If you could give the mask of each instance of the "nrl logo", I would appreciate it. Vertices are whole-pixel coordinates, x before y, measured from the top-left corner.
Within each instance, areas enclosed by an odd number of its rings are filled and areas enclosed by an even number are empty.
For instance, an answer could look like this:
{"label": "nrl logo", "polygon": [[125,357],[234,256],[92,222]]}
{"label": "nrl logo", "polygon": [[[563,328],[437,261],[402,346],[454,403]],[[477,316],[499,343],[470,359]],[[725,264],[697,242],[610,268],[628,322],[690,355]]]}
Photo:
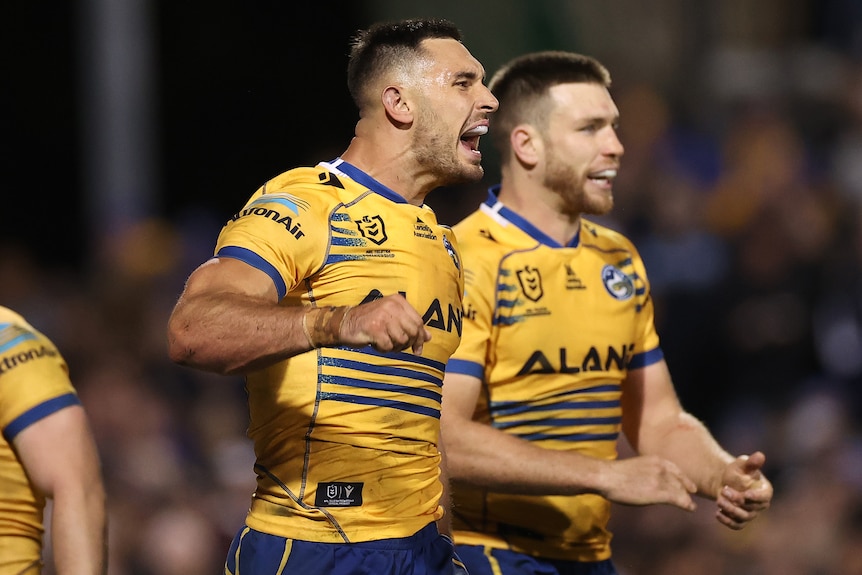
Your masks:
{"label": "nrl logo", "polygon": [[522,291],[527,298],[535,302],[539,300],[543,295],[541,279],[538,269],[526,266],[522,269],[517,271],[517,275]]}
{"label": "nrl logo", "polygon": [[384,222],[379,215],[371,216],[365,215],[361,220],[357,221],[358,228],[362,236],[378,245],[384,243],[388,238],[386,234]]}

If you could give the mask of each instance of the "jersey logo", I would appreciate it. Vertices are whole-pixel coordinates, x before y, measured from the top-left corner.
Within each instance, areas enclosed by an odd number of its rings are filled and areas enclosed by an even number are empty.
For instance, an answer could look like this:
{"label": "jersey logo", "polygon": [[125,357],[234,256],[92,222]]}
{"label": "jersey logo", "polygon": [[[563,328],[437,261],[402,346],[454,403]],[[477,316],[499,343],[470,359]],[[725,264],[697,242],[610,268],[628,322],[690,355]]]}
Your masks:
{"label": "jersey logo", "polygon": [[336,175],[330,172],[323,172],[318,175],[319,179],[322,184],[344,189],[344,186],[336,176]]}
{"label": "jersey logo", "polygon": [[565,263],[566,275],[566,290],[575,290],[586,289],[586,287],[577,275],[571,266]]}
{"label": "jersey logo", "polygon": [[[250,216],[256,216],[270,219],[281,225],[292,235],[298,239],[305,235],[301,228],[301,224],[297,221],[295,223],[293,217],[289,214],[282,215],[279,211],[261,206],[255,207],[259,203],[270,203],[268,199],[262,198],[257,200],[232,217],[230,221],[235,221],[243,217]],[[289,206],[285,201],[278,201],[274,203],[281,205],[285,205],[291,211],[298,213],[299,204],[291,202]]]}
{"label": "jersey logo", "polygon": [[52,357],[58,357],[58,352],[43,345],[38,349],[31,349],[21,352],[4,356],[0,360],[0,375],[1,375],[21,365],[33,360],[41,358],[45,356]]}
{"label": "jersey logo", "polygon": [[417,237],[432,240],[436,240],[437,238],[436,234],[434,234],[433,229],[417,217],[414,230],[414,236]]}
{"label": "jersey logo", "polygon": [[607,351],[604,355],[597,347],[593,346],[580,358],[569,358],[569,351],[565,348],[559,348],[558,358],[554,358],[552,354],[546,355],[540,350],[534,350],[518,372],[519,376],[530,374],[574,373],[604,371],[608,372],[614,369],[621,371],[626,370],[634,354],[634,344],[624,344],[616,348],[609,344]]}
{"label": "jersey logo", "polygon": [[315,500],[316,507],[353,507],[362,505],[362,491],[364,483],[360,482],[322,482],[318,484]]}
{"label": "jersey logo", "polygon": [[444,246],[451,258],[457,270],[460,271],[461,268],[457,253],[452,245],[446,236],[444,235],[442,239]]}
{"label": "jersey logo", "polygon": [[370,216],[365,215],[361,220],[357,221],[358,228],[362,236],[378,245],[380,245],[388,239],[385,229],[385,225],[380,215]]}
{"label": "jersey logo", "polygon": [[[453,306],[452,302],[447,304],[447,309],[444,313],[443,305],[439,299],[435,298],[422,316],[423,323],[429,327],[452,333],[454,329],[460,338],[462,333],[463,311],[460,307]],[[362,305],[375,301],[384,297],[383,293],[379,290],[375,288],[368,292],[367,294],[358,305]],[[398,291],[402,296],[407,300],[407,293],[403,291]]]}
{"label": "jersey logo", "polygon": [[602,281],[609,294],[616,299],[622,301],[629,299],[633,296],[635,290],[633,282],[630,277],[614,266],[610,265],[606,265],[602,271]]}
{"label": "jersey logo", "polygon": [[261,204],[274,203],[284,206],[291,210],[294,214],[299,215],[299,209],[307,210],[309,206],[308,202],[290,194],[281,192],[267,193],[263,195],[249,204],[249,208],[257,206]]}
{"label": "jersey logo", "polygon": [[532,301],[536,302],[543,296],[543,292],[541,278],[538,269],[526,266],[522,269],[517,271],[517,276],[522,290],[525,296]]}

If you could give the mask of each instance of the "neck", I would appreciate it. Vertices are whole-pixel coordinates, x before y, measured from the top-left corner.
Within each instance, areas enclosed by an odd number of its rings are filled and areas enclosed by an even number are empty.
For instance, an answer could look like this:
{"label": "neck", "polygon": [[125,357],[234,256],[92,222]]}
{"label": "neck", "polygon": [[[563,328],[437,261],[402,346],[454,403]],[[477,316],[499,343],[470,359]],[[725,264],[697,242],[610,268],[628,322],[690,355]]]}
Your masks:
{"label": "neck", "polygon": [[407,134],[398,131],[378,129],[363,123],[371,121],[364,119],[357,124],[356,135],[340,158],[353,165],[403,197],[408,202],[417,206],[422,205],[427,195],[438,186],[432,175],[422,169],[416,162],[411,152]]}
{"label": "neck", "polygon": [[561,208],[561,202],[557,194],[540,185],[528,177],[524,178],[511,177],[504,172],[498,198],[509,208],[538,228],[561,245],[567,245],[576,235],[580,229],[581,215],[565,213]]}

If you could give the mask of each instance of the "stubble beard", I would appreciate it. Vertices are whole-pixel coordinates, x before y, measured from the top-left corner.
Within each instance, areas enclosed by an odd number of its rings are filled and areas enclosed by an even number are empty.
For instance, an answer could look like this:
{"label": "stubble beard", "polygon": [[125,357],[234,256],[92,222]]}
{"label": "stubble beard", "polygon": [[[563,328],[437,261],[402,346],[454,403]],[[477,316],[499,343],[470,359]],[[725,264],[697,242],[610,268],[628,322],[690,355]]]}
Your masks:
{"label": "stubble beard", "polygon": [[482,179],[484,171],[480,164],[465,165],[459,156],[457,149],[453,150],[449,136],[441,134],[439,130],[433,128],[443,124],[433,112],[425,112],[422,116],[416,130],[413,145],[417,162],[423,167],[436,174],[440,181],[438,186],[445,186],[476,182]]}
{"label": "stubble beard", "polygon": [[588,182],[586,176],[578,173],[572,165],[552,155],[549,159],[543,182],[544,187],[557,194],[561,201],[563,213],[573,218],[583,214],[600,216],[609,213],[613,207],[613,196],[604,194],[599,197],[589,194],[586,189]]}

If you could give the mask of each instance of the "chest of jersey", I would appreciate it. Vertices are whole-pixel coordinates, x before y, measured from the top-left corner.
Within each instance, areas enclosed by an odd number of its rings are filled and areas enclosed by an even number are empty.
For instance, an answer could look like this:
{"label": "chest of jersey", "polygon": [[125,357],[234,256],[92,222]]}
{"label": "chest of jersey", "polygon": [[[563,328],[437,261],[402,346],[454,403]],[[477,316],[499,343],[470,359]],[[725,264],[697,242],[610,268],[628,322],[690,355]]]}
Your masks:
{"label": "chest of jersey", "polygon": [[[493,321],[497,348],[501,357],[520,357],[524,363],[523,369],[541,368],[564,372],[590,371],[600,367],[605,368],[616,358],[621,359],[630,353],[637,335],[638,315],[641,310],[642,297],[638,297],[638,280],[627,263],[627,256],[620,254],[604,254],[587,248],[555,249],[540,247],[534,250],[512,253],[501,260],[497,273]],[[541,364],[532,366],[528,364],[530,356]]]}
{"label": "chest of jersey", "polygon": [[461,295],[463,284],[460,261],[449,229],[437,224],[432,213],[413,206],[398,205],[393,209],[389,202],[372,200],[336,209],[329,217],[330,236],[328,249],[320,271],[295,288],[292,295],[313,299],[317,305],[359,305],[387,295],[401,293],[422,317],[432,334],[432,348],[442,344],[445,358],[457,347],[462,327]]}

